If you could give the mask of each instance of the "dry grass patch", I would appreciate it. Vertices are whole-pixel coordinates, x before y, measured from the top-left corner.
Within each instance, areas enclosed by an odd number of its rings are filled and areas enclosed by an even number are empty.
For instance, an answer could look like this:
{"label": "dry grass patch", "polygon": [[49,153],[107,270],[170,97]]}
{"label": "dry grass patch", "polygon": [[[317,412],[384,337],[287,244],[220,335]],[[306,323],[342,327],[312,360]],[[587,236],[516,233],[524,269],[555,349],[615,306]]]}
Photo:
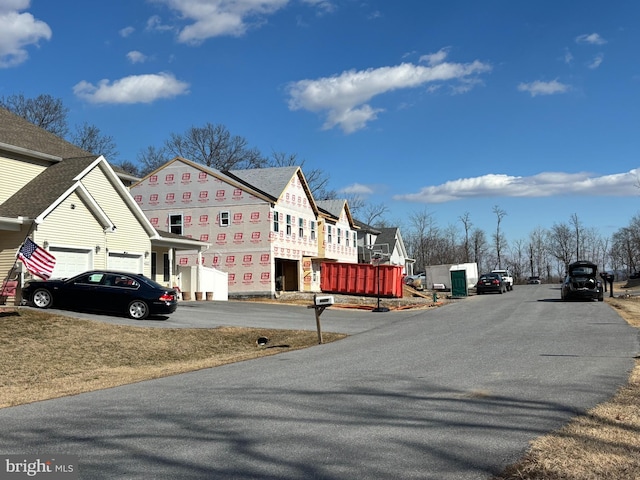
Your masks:
{"label": "dry grass patch", "polygon": [[[640,480],[640,362],[636,360],[636,365],[630,376],[628,384],[619,390],[611,400],[595,407],[584,415],[576,417],[566,426],[558,431],[533,441],[530,450],[521,461],[509,467],[500,475],[493,478],[496,480]],[[606,302],[612,307],[632,326],[640,327],[640,298],[607,297]]]}
{"label": "dry grass patch", "polygon": [[[255,358],[308,347],[318,344],[317,332],[247,328],[181,329],[150,328],[115,325],[54,315],[43,312],[22,309],[14,314],[3,314],[0,318],[0,408],[86,392]],[[323,332],[323,342],[332,342],[346,335]],[[266,346],[257,346],[256,341],[261,335],[270,339]]]}

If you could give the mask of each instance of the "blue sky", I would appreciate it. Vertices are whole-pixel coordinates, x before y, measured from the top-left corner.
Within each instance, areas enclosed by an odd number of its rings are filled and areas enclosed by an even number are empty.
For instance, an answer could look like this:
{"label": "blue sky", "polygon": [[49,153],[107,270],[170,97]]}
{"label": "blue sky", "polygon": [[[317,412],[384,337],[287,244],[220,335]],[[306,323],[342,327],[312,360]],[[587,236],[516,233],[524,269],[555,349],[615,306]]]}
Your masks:
{"label": "blue sky", "polygon": [[411,214],[427,211],[442,229],[450,225],[463,229],[459,218],[468,212],[472,225],[492,234],[496,227],[495,205],[507,213],[500,226],[510,242],[526,238],[535,227],[549,228],[577,214],[583,225],[607,236],[628,225],[629,219],[640,211],[640,56],[640,2],[564,1],[291,0],[0,0],[0,96],[22,93],[29,98],[45,93],[61,99],[68,108],[71,127],[88,121],[115,140],[119,154],[115,161],[132,160],[147,146],[160,146],[173,133],[182,133],[192,126],[221,123],[264,153],[285,152],[305,160],[305,167],[326,170],[336,191],[364,195],[370,203],[388,205],[387,220],[408,228]]}

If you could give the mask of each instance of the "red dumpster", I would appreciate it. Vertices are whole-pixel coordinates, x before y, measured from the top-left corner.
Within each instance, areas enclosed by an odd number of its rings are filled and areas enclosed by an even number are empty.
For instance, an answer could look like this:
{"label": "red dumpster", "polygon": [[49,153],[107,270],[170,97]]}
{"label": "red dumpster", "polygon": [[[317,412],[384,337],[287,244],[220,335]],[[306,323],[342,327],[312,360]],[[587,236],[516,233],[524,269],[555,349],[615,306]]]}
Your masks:
{"label": "red dumpster", "polygon": [[358,264],[330,262],[326,262],[321,264],[321,291],[326,292],[354,295],[376,296],[398,298],[403,297],[402,270],[401,266],[384,265],[376,266],[368,264]]}

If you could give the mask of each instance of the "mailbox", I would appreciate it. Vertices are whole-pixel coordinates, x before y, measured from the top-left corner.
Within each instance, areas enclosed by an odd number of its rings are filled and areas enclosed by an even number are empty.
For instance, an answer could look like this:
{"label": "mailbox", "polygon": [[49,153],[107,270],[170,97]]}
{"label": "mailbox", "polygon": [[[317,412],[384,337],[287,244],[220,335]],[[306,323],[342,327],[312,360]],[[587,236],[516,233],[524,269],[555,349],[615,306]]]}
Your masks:
{"label": "mailbox", "polygon": [[317,306],[327,306],[332,305],[335,303],[334,298],[333,296],[329,295],[320,296],[316,295],[315,297],[314,295],[314,305]]}

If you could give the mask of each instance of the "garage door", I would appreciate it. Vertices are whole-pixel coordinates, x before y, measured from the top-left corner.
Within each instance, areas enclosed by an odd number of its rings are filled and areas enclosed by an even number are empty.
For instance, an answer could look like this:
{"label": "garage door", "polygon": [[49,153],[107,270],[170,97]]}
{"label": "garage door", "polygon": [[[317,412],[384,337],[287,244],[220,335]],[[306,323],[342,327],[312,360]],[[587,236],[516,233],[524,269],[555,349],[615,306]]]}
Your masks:
{"label": "garage door", "polygon": [[108,258],[108,267],[110,270],[114,270],[135,273],[143,273],[143,266],[142,255],[138,254],[118,253],[110,252]]}
{"label": "garage door", "polygon": [[91,249],[78,249],[58,247],[50,247],[49,251],[56,259],[55,267],[52,273],[52,278],[67,278],[91,269],[92,268],[91,259]]}

